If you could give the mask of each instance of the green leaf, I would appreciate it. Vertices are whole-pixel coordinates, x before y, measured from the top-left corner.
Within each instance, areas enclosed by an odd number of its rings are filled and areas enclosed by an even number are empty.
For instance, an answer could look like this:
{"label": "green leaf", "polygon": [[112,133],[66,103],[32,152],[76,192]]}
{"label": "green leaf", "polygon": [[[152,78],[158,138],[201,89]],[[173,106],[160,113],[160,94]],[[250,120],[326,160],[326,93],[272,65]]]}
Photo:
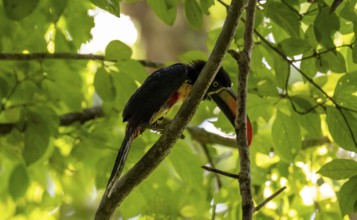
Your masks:
{"label": "green leaf", "polygon": [[314,26],[312,25],[310,25],[307,29],[305,33],[305,39],[309,44],[312,48],[317,48],[318,46],[318,42],[315,35]]}
{"label": "green leaf", "polygon": [[355,116],[354,116],[348,111],[341,109],[341,110],[345,116],[347,121],[349,125],[349,129],[345,121],[341,114],[336,108],[332,107],[327,107],[327,108],[326,115],[327,113],[326,121],[331,135],[336,143],[341,147],[347,150],[357,152],[357,146],[354,144],[351,133],[351,130],[355,138],[357,137],[357,120]]}
{"label": "green leaf", "polygon": [[125,61],[117,62],[117,66],[120,71],[112,73],[113,81],[115,88],[116,93],[115,102],[114,100],[115,106],[119,109],[123,109],[125,104],[129,99],[133,93],[137,90],[139,85],[146,79],[148,75],[145,69],[139,62],[132,60],[127,60]]}
{"label": "green leaf", "polygon": [[323,57],[317,57],[315,60],[314,58],[315,62],[315,67],[317,71],[323,73],[327,73],[329,69],[329,64],[328,60],[324,59],[321,58]]}
{"label": "green leaf", "polygon": [[355,94],[357,91],[357,72],[350,72],[352,73],[347,73],[342,76],[338,81],[335,88],[333,97],[336,101],[338,103],[342,106],[347,107],[354,109],[357,109],[357,98]]}
{"label": "green leaf", "polygon": [[321,7],[317,16],[314,22],[314,28],[315,34],[317,41],[321,44],[326,48],[330,48],[334,47],[333,36],[335,32],[339,30],[340,26],[339,20],[336,14],[335,13],[331,14],[330,15],[329,11],[327,7]]}
{"label": "green leaf", "polygon": [[274,59],[273,67],[275,72],[275,77],[279,87],[283,89],[286,87],[290,71],[290,65],[282,58],[278,55],[276,54],[275,53],[273,57]]}
{"label": "green leaf", "polygon": [[36,85],[33,81],[25,80],[26,81],[21,81],[16,88],[12,96],[10,101],[10,105],[19,105],[29,103],[34,101],[34,96],[38,89]]}
{"label": "green leaf", "polygon": [[185,14],[189,25],[196,30],[198,30],[201,28],[202,24],[202,17],[203,15],[201,9],[196,1],[197,0],[185,0],[184,5]]}
{"label": "green leaf", "polygon": [[54,22],[58,21],[58,20],[63,13],[67,6],[68,0],[63,0],[59,1],[55,0],[49,0],[49,8],[50,14],[51,14],[53,18],[52,21]]}
{"label": "green leaf", "polygon": [[[305,112],[314,107],[315,106],[311,103],[315,101],[308,96],[300,95],[292,95],[290,98],[294,105],[297,110],[297,111],[301,112]],[[313,110],[312,110],[313,112],[315,111]]]}
{"label": "green leaf", "polygon": [[[186,145],[181,142],[176,143],[180,146],[178,146],[172,150],[172,153],[169,157],[170,160],[175,170],[180,177],[186,183],[191,183],[190,185],[194,186],[194,185],[199,183],[203,181],[203,177],[202,173],[199,168],[200,166],[201,161],[195,157],[198,155],[194,155],[189,146]],[[185,163],[186,158],[187,159],[193,163],[189,164]]]}
{"label": "green leaf", "polygon": [[320,115],[313,111],[307,114],[301,114],[295,113],[293,114],[294,118],[298,123],[304,130],[305,131],[305,135],[312,138],[318,138],[322,136],[321,124],[321,120]]}
{"label": "green leaf", "polygon": [[248,96],[248,100],[247,104],[248,114],[251,121],[256,121],[259,117],[270,118],[273,108],[271,104],[267,99],[264,99],[254,94],[249,94]]}
{"label": "green leaf", "polygon": [[32,111],[28,112],[27,116],[28,120],[26,127],[25,136],[25,144],[24,149],[22,153],[24,159],[27,165],[29,165],[35,162],[41,158],[45,153],[48,147],[49,142],[51,135],[57,131],[58,125],[58,119],[54,112],[47,108],[41,108],[37,107],[32,109]]}
{"label": "green leaf", "polygon": [[289,163],[294,161],[295,157],[299,153],[301,146],[301,139],[300,130],[298,124],[290,117],[282,112],[278,111],[274,122],[272,126],[272,134],[274,145],[275,143],[274,149],[277,154],[284,161]]}
{"label": "green leaf", "polygon": [[103,67],[99,69],[98,69],[95,76],[94,83],[95,89],[99,96],[105,101],[112,102],[115,98],[116,93],[115,88],[113,84],[113,80],[111,74],[107,73]]}
{"label": "green leaf", "polygon": [[199,0],[199,4],[201,8],[203,13],[207,15],[211,14],[209,13],[209,9],[213,4],[214,6],[214,0]]}
{"label": "green leaf", "polygon": [[[328,75],[321,75],[314,78],[314,82],[321,88],[327,85],[328,85],[329,81],[328,82],[329,78]],[[316,95],[321,98],[323,102],[325,99],[325,97],[315,86],[309,85],[308,86],[312,94]]]}
{"label": "green leaf", "polygon": [[[79,1],[74,4],[72,2],[68,4],[64,12],[64,17],[66,17],[66,21],[67,27],[66,29],[61,29],[62,33],[66,36],[69,42],[68,43],[74,45],[74,48],[70,48],[70,52],[80,49],[81,45],[87,42],[92,39],[91,30],[94,26],[94,16],[88,16],[88,5],[90,5],[88,1]],[[114,2],[111,0],[107,2]]]}
{"label": "green leaf", "polygon": [[130,59],[132,52],[131,48],[122,42],[118,40],[112,40],[107,46],[105,50],[105,59],[108,60],[114,60],[116,61],[121,60]]}
{"label": "green leaf", "polygon": [[317,138],[322,137],[321,120],[320,115],[316,113],[308,113],[310,114],[303,115],[299,115],[299,117],[296,117],[299,119],[299,123],[307,132],[306,136],[313,138]]}
{"label": "green leaf", "polygon": [[259,84],[257,86],[258,92],[263,95],[271,96],[275,96],[279,94],[277,87],[273,87],[272,85],[276,85],[276,81],[272,80],[268,78],[269,79],[261,79],[259,80]]}
{"label": "green leaf", "polygon": [[21,164],[18,164],[13,170],[9,179],[9,192],[13,199],[16,200],[22,197],[26,192],[29,186],[30,180],[25,166]]}
{"label": "green leaf", "polygon": [[115,16],[120,17],[120,0],[90,0],[93,4],[102,9],[114,15]]}
{"label": "green leaf", "polygon": [[357,11],[355,10],[354,3],[353,3],[349,1],[345,1],[344,6],[339,15],[340,16],[345,19],[352,22],[356,22],[357,20]]}
{"label": "green leaf", "polygon": [[61,110],[66,112],[71,111],[82,111],[81,104],[83,98],[83,93],[82,89],[83,84],[82,79],[80,75],[83,67],[84,69],[83,63],[76,61],[68,61],[70,60],[62,61],[57,60],[55,61],[47,60],[43,62],[43,71],[48,74],[46,78],[42,81],[42,87],[43,91],[47,96],[53,100],[58,100],[57,104],[58,104],[56,111],[60,111]]}
{"label": "green leaf", "polygon": [[353,160],[343,159],[335,159],[326,164],[322,167],[319,169],[318,173],[324,176],[328,177],[332,179],[339,180],[349,178],[355,176],[357,176],[357,162]]}
{"label": "green leaf", "polygon": [[73,47],[73,42],[72,42],[68,39],[66,39],[66,37],[64,33],[63,34],[61,30],[57,31],[56,32],[54,40],[55,46],[55,51],[58,52],[68,52],[72,51],[74,46]]}
{"label": "green leaf", "polygon": [[279,176],[280,175],[284,177],[289,178],[290,173],[289,172],[289,168],[290,164],[284,162],[280,162],[277,164],[277,168],[279,172]]}
{"label": "green leaf", "polygon": [[340,190],[338,194],[338,199],[341,212],[343,216],[349,214],[353,213],[357,211],[357,175],[349,180],[345,183],[343,185]]}
{"label": "green leaf", "polygon": [[1,77],[0,78],[0,100],[2,100],[2,98],[6,96],[8,91],[8,85],[6,80]]}
{"label": "green leaf", "polygon": [[136,81],[143,82],[148,76],[148,74],[144,66],[139,62],[135,60],[124,60],[126,61],[117,62],[117,65],[116,65],[119,69],[120,73],[125,73],[126,77],[134,81]]}
{"label": "green leaf", "polygon": [[268,16],[269,17],[279,26],[287,33],[292,37],[295,38],[299,38],[300,34],[300,23],[299,18],[289,7],[282,3],[278,2],[268,1],[265,7],[267,17]]}
{"label": "green leaf", "polygon": [[285,54],[288,56],[292,56],[302,54],[310,50],[311,49],[310,46],[307,41],[306,41],[302,39],[289,38],[282,41],[278,44],[278,47],[280,47],[284,53]]}
{"label": "green leaf", "polygon": [[35,9],[37,6],[39,2],[39,0],[3,0],[3,4],[6,14],[10,19],[15,20],[20,20],[31,14]]}
{"label": "green leaf", "polygon": [[[315,59],[311,58],[307,59],[303,59],[301,62],[301,70],[311,78],[312,78],[317,74],[316,63]],[[304,54],[302,58],[308,57],[309,56],[307,53],[305,56]]]}
{"label": "green leaf", "polygon": [[200,50],[191,50],[187,52],[180,55],[179,57],[180,61],[187,63],[191,62],[195,60],[207,60],[207,54]]}
{"label": "green leaf", "polygon": [[[92,5],[87,1],[79,1],[74,4],[68,4],[65,6],[58,6],[61,7],[65,7],[58,25],[56,25],[55,46],[56,52],[72,52],[80,49],[81,45],[89,41],[92,37],[90,32],[94,24],[94,16],[88,16],[88,5]],[[65,25],[60,25],[65,22]],[[82,24],[79,27],[78,24]]]}
{"label": "green leaf", "polygon": [[322,55],[321,54],[321,58],[322,62],[327,64],[329,69],[330,70],[335,73],[345,73],[346,71],[346,67],[345,60],[343,56],[340,52],[336,51],[334,52],[329,52]]}
{"label": "green leaf", "polygon": [[176,0],[148,0],[147,2],[150,7],[159,18],[168,25],[172,26],[176,18],[176,9],[178,1]]}

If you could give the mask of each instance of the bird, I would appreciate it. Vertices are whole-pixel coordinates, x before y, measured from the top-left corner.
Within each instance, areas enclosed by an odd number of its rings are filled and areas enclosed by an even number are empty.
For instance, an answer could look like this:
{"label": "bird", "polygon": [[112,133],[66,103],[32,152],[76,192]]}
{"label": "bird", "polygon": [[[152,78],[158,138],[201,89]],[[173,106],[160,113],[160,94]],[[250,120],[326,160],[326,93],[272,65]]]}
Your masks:
{"label": "bird", "polygon": [[[119,178],[121,174],[133,140],[143,133],[146,128],[150,126],[159,124],[160,122],[173,105],[182,101],[188,96],[191,90],[206,62],[201,60],[197,60],[188,64],[178,63],[159,69],[149,75],[143,83],[129,99],[124,108],[122,114],[123,118],[123,122],[127,122],[124,139],[118,153],[107,185],[106,192],[107,196],[110,197],[115,183]],[[234,126],[237,110],[236,97],[231,88],[232,81],[227,73],[221,66],[203,99],[212,99],[218,106],[232,124]],[[252,140],[252,127],[248,117],[246,118],[247,126],[248,145]]]}

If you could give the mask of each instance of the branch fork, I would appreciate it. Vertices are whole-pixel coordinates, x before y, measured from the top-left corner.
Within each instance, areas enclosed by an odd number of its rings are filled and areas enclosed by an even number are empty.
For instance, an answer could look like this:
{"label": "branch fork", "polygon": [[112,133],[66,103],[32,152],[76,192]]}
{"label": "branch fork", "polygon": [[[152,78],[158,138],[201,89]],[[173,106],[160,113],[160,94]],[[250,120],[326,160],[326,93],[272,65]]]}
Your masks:
{"label": "branch fork", "polygon": [[224,25],[210,56],[206,64],[198,78],[189,95],[184,102],[173,120],[163,134],[150,150],[142,157],[140,161],[121,178],[113,190],[113,196],[109,197],[103,197],[95,216],[95,220],[110,219],[116,209],[127,195],[152,172],[169,153],[175,142],[186,126],[193,115],[218,70],[225,55],[231,43],[244,8],[244,4],[238,0],[233,0],[227,15]]}

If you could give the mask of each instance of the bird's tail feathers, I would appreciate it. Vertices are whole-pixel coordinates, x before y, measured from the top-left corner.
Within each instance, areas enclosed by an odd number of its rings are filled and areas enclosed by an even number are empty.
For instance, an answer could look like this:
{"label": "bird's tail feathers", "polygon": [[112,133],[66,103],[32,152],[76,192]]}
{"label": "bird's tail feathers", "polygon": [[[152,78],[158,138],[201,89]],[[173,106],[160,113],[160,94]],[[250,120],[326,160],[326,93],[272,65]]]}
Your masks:
{"label": "bird's tail feathers", "polygon": [[107,197],[110,197],[113,191],[115,183],[119,178],[123,170],[126,159],[128,155],[131,144],[136,136],[137,136],[136,132],[131,127],[127,127],[126,129],[125,136],[119,151],[116,158],[114,166],[112,170],[112,172],[108,182],[106,191]]}

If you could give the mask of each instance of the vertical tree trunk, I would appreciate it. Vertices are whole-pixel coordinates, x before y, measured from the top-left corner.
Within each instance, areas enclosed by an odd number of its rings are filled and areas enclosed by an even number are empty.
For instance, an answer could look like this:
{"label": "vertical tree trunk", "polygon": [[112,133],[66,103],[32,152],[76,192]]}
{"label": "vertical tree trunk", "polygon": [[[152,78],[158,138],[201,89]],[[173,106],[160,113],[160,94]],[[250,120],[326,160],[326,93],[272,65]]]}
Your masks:
{"label": "vertical tree trunk", "polygon": [[177,60],[177,56],[189,50],[195,50],[205,51],[206,49],[205,45],[206,39],[206,32],[204,31],[197,32],[188,27],[182,7],[178,7],[176,19],[174,24],[172,27],[165,24],[154,14],[145,1],[142,1],[131,4],[123,4],[123,10],[124,14],[127,14],[133,18],[140,33],[139,43],[145,48],[145,59],[152,60],[156,62],[166,62],[170,60]]}

